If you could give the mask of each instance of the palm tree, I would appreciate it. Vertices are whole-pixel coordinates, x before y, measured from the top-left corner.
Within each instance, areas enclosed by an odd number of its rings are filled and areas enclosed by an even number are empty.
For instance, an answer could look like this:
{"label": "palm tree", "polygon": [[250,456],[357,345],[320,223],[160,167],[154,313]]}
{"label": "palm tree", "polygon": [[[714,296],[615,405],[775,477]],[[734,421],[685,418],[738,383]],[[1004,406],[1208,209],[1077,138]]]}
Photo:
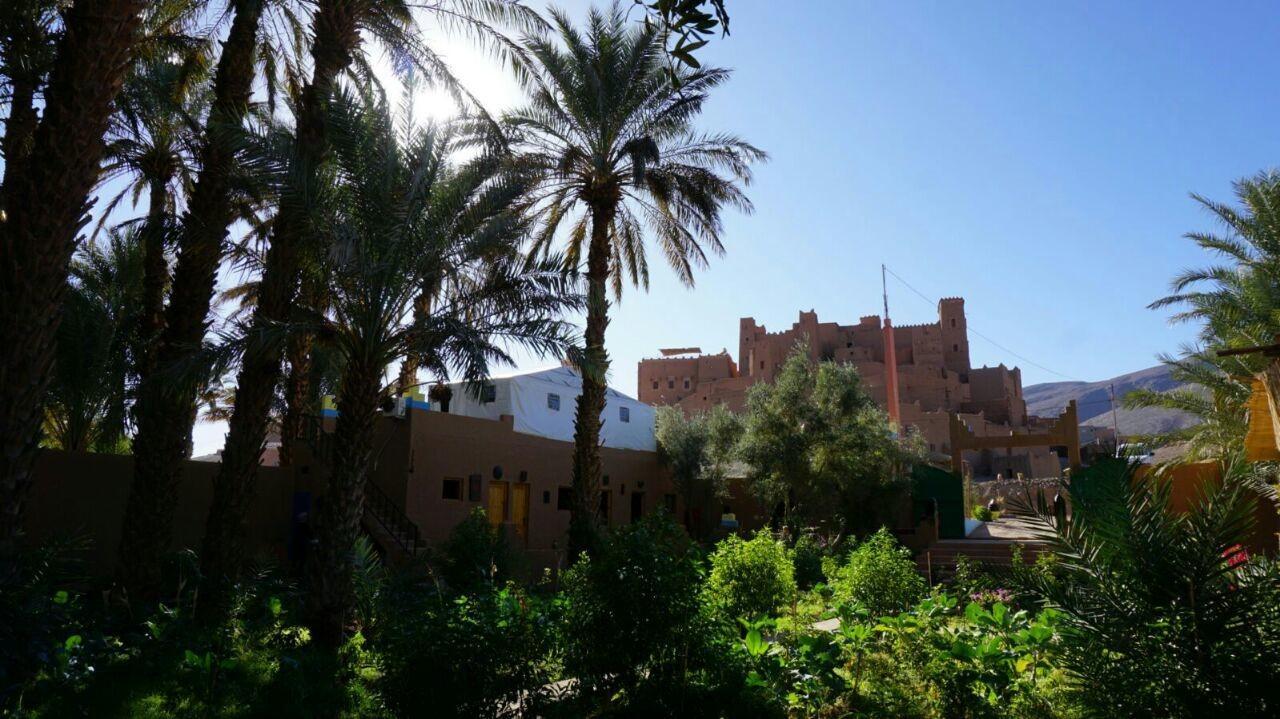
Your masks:
{"label": "palm tree", "polygon": [[1251,394],[1251,379],[1264,369],[1268,359],[1259,354],[1218,356],[1220,350],[1273,344],[1280,332],[1280,223],[1280,173],[1270,170],[1234,183],[1239,208],[1191,195],[1221,226],[1225,233],[1195,232],[1185,235],[1201,248],[1226,260],[1225,264],[1187,270],[1173,279],[1170,295],[1150,304],[1150,309],[1182,308],[1170,318],[1174,323],[1196,322],[1201,324],[1197,344],[1184,347],[1179,357],[1161,356],[1174,378],[1195,386],[1166,393],[1135,391],[1124,398],[1127,406],[1178,409],[1198,416],[1202,423],[1174,437],[1188,440],[1186,459],[1193,461],[1228,456],[1241,445],[1248,427],[1243,407]]}
{"label": "palm tree", "polygon": [[1034,599],[1060,613],[1064,639],[1057,653],[1063,669],[1081,680],[1075,689],[1085,709],[1100,716],[1210,716],[1215,711],[1244,710],[1247,716],[1274,716],[1277,710],[1275,687],[1280,678],[1280,667],[1273,659],[1280,643],[1280,566],[1265,556],[1250,557],[1239,552],[1252,536],[1258,502],[1275,500],[1261,498],[1254,468],[1241,461],[1226,462],[1221,485],[1203,487],[1197,502],[1184,514],[1171,506],[1172,483],[1150,472],[1137,478],[1123,461],[1108,460],[1082,471],[1063,487],[1073,509],[1069,521],[1056,514],[1043,495],[1021,497],[1022,510],[1030,512],[1038,533],[1057,557],[1052,572],[1027,568],[1012,574],[1016,585]]}
{"label": "palm tree", "polygon": [[592,10],[581,33],[561,11],[550,14],[559,42],[532,37],[524,42],[536,68],[525,80],[532,102],[505,117],[506,140],[521,169],[538,174],[539,183],[528,199],[529,210],[543,219],[543,227],[530,246],[533,255],[544,253],[555,243],[562,227],[570,266],[586,259],[587,299],[585,347],[577,359],[584,387],[577,402],[570,551],[573,556],[593,545],[594,508],[600,475],[599,440],[609,362],[604,343],[608,314],[607,284],[620,296],[624,280],[647,287],[646,237],[651,235],[683,283],[692,286],[694,269],[706,266],[706,252],[723,253],[721,211],[726,205],[748,213],[753,208],[741,188],[751,180],[750,163],[766,158],[766,154],[732,135],[698,135],[692,126],[711,90],[728,80],[729,71],[709,68],[678,72],[678,83],[665,65],[665,38],[655,26],[629,24],[616,2],[608,11]]}
{"label": "palm tree", "polygon": [[104,241],[96,241],[82,247],[71,265],[71,278],[64,305],[46,411],[45,433],[48,444],[65,450],[117,451],[126,434],[130,383],[135,367],[135,358],[146,345],[140,332],[143,326],[142,307],[145,243],[138,228],[114,228]]}
{"label": "palm tree", "polygon": [[78,233],[86,219],[89,195],[97,177],[111,105],[120,90],[147,4],[141,0],[104,0],[72,3],[63,16],[63,27],[43,94],[43,115],[21,144],[30,148],[25,156],[39,158],[39,162],[22,163],[21,170],[4,178],[5,220],[0,225],[0,303],[4,310],[0,328],[0,484],[0,556],[9,554],[21,525],[22,504],[31,484],[57,336],[59,309],[66,290],[66,276]]}
{"label": "palm tree", "polygon": [[[510,363],[504,344],[515,343],[542,353],[561,353],[573,341],[568,324],[557,318],[578,306],[571,279],[556,260],[528,264],[517,254],[526,226],[512,209],[526,188],[519,179],[503,175],[493,158],[482,157],[457,170],[448,163],[455,147],[450,134],[431,128],[406,132],[402,146],[385,104],[366,98],[362,103],[343,98],[334,103],[330,135],[338,171],[325,231],[332,314],[313,329],[341,355],[342,371],[337,394],[338,416],[329,481],[318,512],[319,547],[309,567],[311,624],[316,638],[333,647],[340,642],[353,609],[352,558],[362,516],[364,492],[380,404],[391,390],[385,379],[389,365],[411,355],[422,366],[443,377],[452,369],[470,381],[486,377],[493,362]],[[425,311],[418,301],[424,287],[436,287],[458,275],[472,279],[463,289],[443,295]]]}
{"label": "palm tree", "polygon": [[[173,287],[155,354],[155,365],[167,368],[187,358],[200,347],[206,333],[211,300],[224,240],[236,213],[235,180],[238,138],[248,111],[255,72],[255,60],[265,0],[231,0],[230,9],[234,15],[214,73],[211,105],[197,152],[199,168],[181,224]],[[136,403],[135,472],[133,495],[172,497],[163,488],[175,486],[195,418],[195,403],[199,387],[195,382],[174,383],[171,377],[144,378]],[[153,587],[158,580],[160,556],[168,546],[173,499],[141,502],[125,512],[134,520],[127,523],[121,554],[132,559],[122,565],[133,586]],[[141,512],[152,516],[138,518]]]}
{"label": "palm tree", "polygon": [[98,225],[127,194],[136,199],[144,190],[148,196],[148,210],[141,224],[145,255],[145,277],[141,307],[146,350],[140,360],[139,375],[150,373],[155,353],[151,350],[163,324],[163,302],[170,278],[165,244],[172,233],[178,200],[189,189],[194,172],[195,131],[191,124],[192,119],[201,116],[203,66],[208,59],[200,46],[179,62],[168,59],[140,61],[127,79],[109,128],[102,184],[116,177],[127,177],[131,180],[105,207]]}
{"label": "palm tree", "polygon": [[[360,59],[361,31],[373,33],[387,46],[398,50],[417,69],[462,94],[443,60],[423,43],[411,5],[403,0],[321,0],[314,15],[311,77],[300,93],[296,110],[296,141],[290,171],[294,184],[275,218],[249,332],[254,337],[270,336],[272,328],[290,319],[306,239],[317,235],[307,198],[315,197],[319,175],[329,156],[325,116],[339,76],[355,61],[368,71],[368,64]],[[237,380],[237,393],[208,522],[202,565],[206,577],[217,583],[236,574],[242,563],[244,514],[263,445],[269,413],[281,370],[279,343],[261,342],[247,345]],[[538,15],[514,0],[447,0],[424,7],[447,29],[457,29],[486,42],[510,61],[518,63],[521,52],[496,30],[492,22],[532,32],[543,25]]]}

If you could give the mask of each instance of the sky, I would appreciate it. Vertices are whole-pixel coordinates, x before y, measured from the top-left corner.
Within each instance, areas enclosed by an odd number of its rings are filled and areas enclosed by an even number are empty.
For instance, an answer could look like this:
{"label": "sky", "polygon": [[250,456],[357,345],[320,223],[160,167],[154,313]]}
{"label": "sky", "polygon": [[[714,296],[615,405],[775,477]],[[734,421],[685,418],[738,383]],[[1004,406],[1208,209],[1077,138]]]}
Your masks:
{"label": "sky", "polygon": [[[1147,310],[1178,271],[1210,260],[1181,235],[1216,228],[1188,193],[1230,202],[1233,180],[1276,166],[1279,158],[1280,3],[1070,2],[1071,3],[729,0],[732,33],[700,50],[701,61],[735,69],[731,82],[716,91],[698,127],[737,134],[771,154],[748,190],[756,212],[725,218],[725,257],[714,259],[689,290],[651,253],[652,280],[648,292],[630,289],[612,310],[608,338],[614,388],[635,395],[637,362],[666,346],[736,351],[738,319],[751,316],[773,331],[788,329],[802,310],[816,309],[820,320],[848,324],[881,311],[881,263],[915,289],[889,277],[890,314],[897,325],[934,321],[938,296],[963,296],[971,331],[970,347],[973,364],[1020,366],[1025,384],[1072,379],[1093,381],[1144,368],[1194,338],[1194,327],[1168,325],[1168,312]],[[520,89],[495,63],[465,41],[432,35],[465,84],[493,112],[520,102]],[[195,436],[197,454],[219,447],[225,426],[201,424]],[[438,94],[426,94],[414,104],[423,117],[447,115],[450,103]],[[555,361],[517,353],[519,370],[547,366]],[[562,2],[557,5],[580,17],[589,2]]]}

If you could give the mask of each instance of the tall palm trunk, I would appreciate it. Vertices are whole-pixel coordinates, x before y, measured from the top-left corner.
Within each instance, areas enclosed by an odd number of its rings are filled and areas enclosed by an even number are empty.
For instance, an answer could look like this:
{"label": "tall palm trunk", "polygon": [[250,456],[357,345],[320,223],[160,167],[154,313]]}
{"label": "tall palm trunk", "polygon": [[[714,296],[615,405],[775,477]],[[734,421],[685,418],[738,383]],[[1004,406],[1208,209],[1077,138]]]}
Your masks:
{"label": "tall palm trunk", "polygon": [[[36,81],[26,73],[13,77],[11,82],[9,115],[6,121],[4,137],[0,146],[5,162],[4,178],[0,187],[0,210],[12,203],[9,197],[14,179],[25,172],[26,160],[29,156],[33,137],[38,124],[38,116],[34,105]],[[7,59],[10,65],[17,64],[17,59]]]}
{"label": "tall palm trunk", "polygon": [[[204,547],[203,574],[214,582],[214,589],[225,578],[236,576],[243,562],[245,515],[266,435],[270,409],[281,370],[281,347],[259,342],[247,346],[238,378],[235,405],[215,487],[214,503],[209,512]],[[311,182],[327,151],[325,116],[336,78],[348,66],[359,43],[357,7],[347,0],[322,0],[314,17],[313,78],[303,91],[298,111],[295,159],[300,165],[295,175]],[[298,285],[300,243],[307,229],[295,206],[285,204],[276,220],[271,245],[268,251],[251,328],[255,336],[272,326],[287,319]]]}
{"label": "tall palm trunk", "polygon": [[[203,341],[224,240],[233,218],[231,178],[235,159],[232,137],[242,129],[255,74],[254,61],[263,0],[233,0],[235,15],[216,69],[213,91],[214,98],[198,160],[200,168],[183,221],[169,302],[155,356],[155,367],[168,367],[194,352]],[[152,373],[142,377],[134,412],[137,428],[134,442],[135,474],[122,532],[121,569],[126,585],[149,592],[158,586],[161,557],[169,545],[176,484],[187,452],[196,411],[197,384],[192,380],[176,387],[170,378]]]}
{"label": "tall palm trunk", "polygon": [[44,95],[44,115],[32,139],[30,157],[40,158],[5,180],[6,221],[0,224],[0,351],[0,557],[12,551],[21,528],[22,506],[32,481],[32,470],[37,451],[68,268],[80,227],[87,221],[87,198],[97,180],[111,104],[121,87],[145,3],[141,0],[101,0],[76,3],[68,9],[56,57]]}
{"label": "tall palm trunk", "polygon": [[[299,331],[290,336],[286,350],[286,359],[290,367],[285,386],[285,412],[281,422],[279,459],[282,466],[293,465],[294,453],[304,418],[317,413],[318,395],[313,357],[315,338],[313,333]],[[302,282],[300,303],[305,307],[318,311],[322,310],[322,280],[309,274]]]}
{"label": "tall palm trunk", "polygon": [[591,205],[592,236],[588,251],[587,274],[588,287],[582,375],[582,392],[578,399],[575,420],[575,443],[572,471],[573,499],[569,532],[569,554],[571,562],[581,553],[594,551],[598,540],[597,511],[602,470],[599,451],[602,414],[606,403],[606,386],[609,361],[604,342],[608,319],[607,283],[609,275],[609,228],[617,203],[606,198]]}
{"label": "tall palm trunk", "polygon": [[[417,371],[420,366],[416,355],[410,354],[404,357],[397,380],[397,392],[402,395],[406,394],[419,386],[417,376]],[[432,301],[432,293],[425,290],[419,294],[414,303],[414,312],[413,319],[415,324],[422,321],[430,310]]]}
{"label": "tall palm trunk", "polygon": [[375,424],[377,420],[383,367],[363,359],[352,359],[344,370],[338,393],[338,416],[334,436],[334,454],[331,460],[332,470],[318,509],[318,550],[311,555],[307,569],[310,588],[308,599],[309,624],[314,637],[324,646],[336,647],[344,640],[355,603],[353,551],[360,529],[368,470],[373,450]]}
{"label": "tall palm trunk", "polygon": [[157,177],[149,183],[149,208],[143,235],[144,246],[141,345],[143,354],[138,361],[138,376],[145,376],[151,373],[155,365],[155,343],[159,338],[164,321],[163,311],[164,291],[168,281],[168,268],[164,252],[164,241],[167,228],[167,190],[169,177]]}

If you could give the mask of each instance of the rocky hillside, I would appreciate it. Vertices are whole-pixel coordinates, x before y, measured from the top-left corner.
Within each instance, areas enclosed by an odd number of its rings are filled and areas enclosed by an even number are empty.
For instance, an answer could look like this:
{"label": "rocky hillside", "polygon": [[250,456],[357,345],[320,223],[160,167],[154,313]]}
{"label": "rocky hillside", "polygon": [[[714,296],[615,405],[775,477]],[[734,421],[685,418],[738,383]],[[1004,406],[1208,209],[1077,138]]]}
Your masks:
{"label": "rocky hillside", "polygon": [[[1132,390],[1142,388],[1158,391],[1167,391],[1182,386],[1170,376],[1167,367],[1161,365],[1095,382],[1056,382],[1031,385],[1023,389],[1029,413],[1041,416],[1054,416],[1063,410],[1072,398],[1077,401],[1081,424],[1110,427],[1112,422],[1109,388],[1113,383],[1118,400]],[[1190,426],[1196,422],[1194,417],[1183,412],[1153,408],[1130,410],[1119,407],[1117,411],[1118,424],[1122,435],[1165,433]]]}

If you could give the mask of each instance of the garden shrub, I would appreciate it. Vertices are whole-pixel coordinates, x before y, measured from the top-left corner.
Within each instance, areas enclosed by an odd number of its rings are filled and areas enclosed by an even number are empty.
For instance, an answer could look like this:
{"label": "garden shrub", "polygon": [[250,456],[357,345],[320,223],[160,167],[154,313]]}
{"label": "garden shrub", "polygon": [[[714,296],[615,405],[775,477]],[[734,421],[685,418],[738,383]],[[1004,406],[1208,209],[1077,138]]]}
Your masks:
{"label": "garden shrub", "polygon": [[989,522],[993,520],[994,514],[992,510],[985,505],[975,505],[972,511],[972,517],[977,520],[983,522]]}
{"label": "garden shrub", "polygon": [[792,550],[792,557],[796,584],[798,589],[806,591],[825,580],[821,563],[826,555],[826,549],[812,531],[804,531],[799,536]]}
{"label": "garden shrub", "polygon": [[836,604],[847,603],[862,606],[874,614],[889,614],[901,611],[913,605],[926,591],[925,581],[918,573],[910,550],[901,546],[887,530],[882,528],[850,552],[847,563],[840,565],[830,560],[824,565]]}
{"label": "garden shrub", "polygon": [[491,590],[510,578],[514,562],[514,554],[501,530],[492,526],[484,510],[477,507],[472,510],[465,519],[456,526],[443,544],[442,576],[453,590],[464,593],[472,593]]}
{"label": "garden shrub", "polygon": [[723,623],[712,620],[699,596],[703,578],[699,558],[686,533],[664,513],[656,513],[614,532],[593,556],[580,559],[565,575],[560,639],[565,675],[576,678],[579,706],[568,715],[699,716],[751,715],[756,709],[729,710],[752,698],[746,687],[746,670],[731,649],[734,636]]}
{"label": "garden shrub", "polygon": [[719,616],[732,620],[742,617],[752,619],[775,615],[779,607],[789,603],[794,597],[797,589],[792,561],[784,544],[774,539],[769,531],[761,530],[747,541],[733,534],[718,543],[710,558],[710,572],[704,593],[709,604]]}
{"label": "garden shrub", "polygon": [[547,664],[554,632],[553,619],[546,601],[527,595],[515,585],[457,597],[442,596],[421,585],[396,592],[383,604],[377,631],[371,636],[371,646],[377,653],[382,676],[377,683],[388,706],[399,716],[477,717],[511,716],[511,706],[520,706],[523,711],[535,711],[544,698],[540,690],[552,680]]}

